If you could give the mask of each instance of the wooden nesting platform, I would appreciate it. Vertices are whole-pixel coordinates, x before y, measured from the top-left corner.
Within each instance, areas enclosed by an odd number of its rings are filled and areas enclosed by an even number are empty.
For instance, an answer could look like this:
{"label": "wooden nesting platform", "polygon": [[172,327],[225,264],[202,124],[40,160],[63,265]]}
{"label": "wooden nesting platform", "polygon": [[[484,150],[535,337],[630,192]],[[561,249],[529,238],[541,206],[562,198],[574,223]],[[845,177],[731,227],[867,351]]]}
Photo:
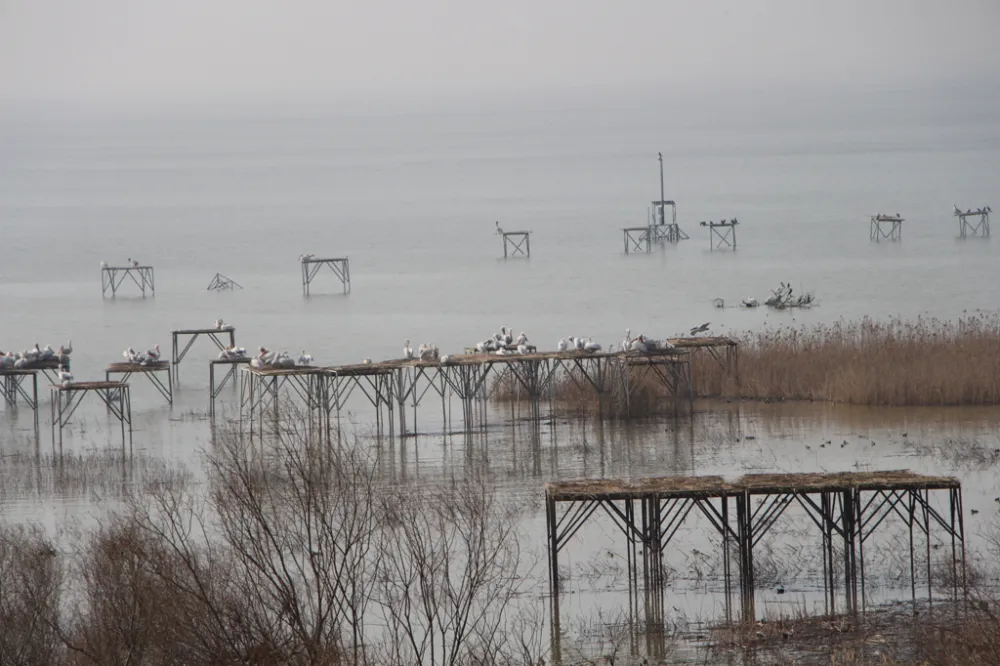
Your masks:
{"label": "wooden nesting platform", "polygon": [[132,421],[129,385],[123,381],[95,381],[73,382],[66,384],[54,384],[50,386],[53,446],[56,441],[56,432],[58,428],[58,442],[61,450],[63,443],[63,431],[78,407],[87,395],[94,394],[104,402],[109,412],[120,422],[123,453],[127,442],[130,451],[132,444]]}
{"label": "wooden nesting platform", "polygon": [[[203,335],[209,338],[220,352],[229,347],[235,347],[235,327],[231,325],[225,325],[219,328],[213,327],[209,328],[183,329],[171,331],[172,343],[171,359],[172,379],[179,383],[179,365],[198,338]],[[179,343],[182,338],[187,338],[186,344],[181,350]]]}
{"label": "wooden nesting platform", "polygon": [[[662,608],[665,583],[664,551],[689,515],[702,516],[722,539],[722,568],[726,614],[730,618],[734,576],[738,577],[742,622],[755,620],[755,548],[791,505],[799,508],[820,531],[826,613],[834,615],[841,600],[849,613],[865,612],[866,543],[892,516],[909,531],[911,595],[917,607],[916,567],[926,566],[927,602],[933,603],[932,538],[950,542],[950,553],[941,550],[939,566],[950,569],[951,577],[940,583],[956,600],[966,589],[966,564],[961,484],[955,477],[918,474],[907,470],[867,472],[751,474],[729,481],[720,476],[673,476],[630,480],[590,479],[551,482],[545,485],[550,579],[554,596],[559,593],[558,553],[591,516],[603,509],[625,536],[629,586],[638,590],[638,573],[641,569],[649,608]],[[918,566],[917,548],[923,551]],[[729,561],[736,555],[736,568]]]}
{"label": "wooden nesting platform", "polygon": [[[22,398],[33,412],[34,426],[37,432],[39,423],[38,408],[38,387],[37,370],[21,368],[13,368],[9,369],[0,369],[0,378],[2,378],[2,388],[6,405],[16,409],[18,396]],[[30,379],[30,388],[24,385],[26,379]]]}
{"label": "wooden nesting platform", "polygon": [[962,486],[956,477],[922,475],[904,469],[879,472],[803,473],[773,474],[749,474],[730,482],[719,476],[674,476],[643,478],[632,480],[590,479],[550,482],[545,485],[546,494],[557,501],[604,498],[621,499],[652,497],[720,497],[739,493],[764,494],[799,492],[843,491],[847,490],[954,489]]}
{"label": "wooden nesting platform", "polygon": [[[120,382],[127,382],[133,374],[143,374],[171,406],[172,404],[172,382],[171,362],[163,360],[144,364],[123,362],[110,364],[105,370],[106,381],[111,382],[111,375],[121,375]],[[160,373],[167,373],[167,382],[165,383],[156,375]]]}

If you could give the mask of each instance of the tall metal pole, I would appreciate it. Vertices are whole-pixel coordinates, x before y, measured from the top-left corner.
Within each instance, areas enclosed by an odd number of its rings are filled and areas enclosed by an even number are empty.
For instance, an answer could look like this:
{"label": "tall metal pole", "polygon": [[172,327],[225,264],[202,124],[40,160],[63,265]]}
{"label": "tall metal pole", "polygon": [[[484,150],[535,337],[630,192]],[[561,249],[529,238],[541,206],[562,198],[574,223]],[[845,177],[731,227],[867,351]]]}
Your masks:
{"label": "tall metal pole", "polygon": [[658,157],[660,168],[660,184],[661,188],[660,211],[660,224],[665,224],[665,198],[662,153],[658,153]]}

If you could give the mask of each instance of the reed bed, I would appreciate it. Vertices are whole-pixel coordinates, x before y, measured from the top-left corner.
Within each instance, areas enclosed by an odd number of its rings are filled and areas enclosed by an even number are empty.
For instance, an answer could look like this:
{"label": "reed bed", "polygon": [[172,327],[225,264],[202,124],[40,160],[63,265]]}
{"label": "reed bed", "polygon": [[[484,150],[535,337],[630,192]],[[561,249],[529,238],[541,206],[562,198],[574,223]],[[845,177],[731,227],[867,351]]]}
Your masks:
{"label": "reed bed", "polygon": [[880,406],[975,405],[1000,405],[1000,316],[979,314],[952,321],[921,317],[911,321],[899,319],[879,321],[868,318],[800,328],[771,328],[735,336],[739,344],[739,381],[725,373],[722,367],[707,354],[697,353],[692,356],[692,376],[696,396],[772,400],[808,400]]}

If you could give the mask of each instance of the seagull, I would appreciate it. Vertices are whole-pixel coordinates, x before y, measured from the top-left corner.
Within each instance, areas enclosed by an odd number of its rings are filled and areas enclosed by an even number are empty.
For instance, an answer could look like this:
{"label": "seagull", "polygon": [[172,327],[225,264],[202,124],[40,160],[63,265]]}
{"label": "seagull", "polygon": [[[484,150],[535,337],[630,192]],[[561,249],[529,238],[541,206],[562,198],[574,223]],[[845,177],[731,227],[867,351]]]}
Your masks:
{"label": "seagull", "polygon": [[563,352],[567,351],[568,347],[568,344],[565,338],[561,338],[558,343],[557,347],[558,351]]}
{"label": "seagull", "polygon": [[65,387],[69,385],[69,383],[73,381],[73,375],[60,364],[58,371],[58,378],[61,384]]}
{"label": "seagull", "polygon": [[711,323],[707,322],[700,326],[692,328],[689,334],[693,336],[699,333],[707,332]]}
{"label": "seagull", "polygon": [[411,340],[407,339],[404,341],[403,356],[406,359],[412,359],[414,356],[414,352],[410,345],[410,341]]}

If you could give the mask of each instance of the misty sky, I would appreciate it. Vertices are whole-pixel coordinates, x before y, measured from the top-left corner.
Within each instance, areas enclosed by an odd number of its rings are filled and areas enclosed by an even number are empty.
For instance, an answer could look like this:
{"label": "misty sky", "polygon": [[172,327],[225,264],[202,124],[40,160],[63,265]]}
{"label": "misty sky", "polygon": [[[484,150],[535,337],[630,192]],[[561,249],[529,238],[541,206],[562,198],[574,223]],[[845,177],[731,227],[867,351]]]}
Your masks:
{"label": "misty sky", "polygon": [[1000,0],[623,0],[503,0],[489,3],[465,0],[0,0],[0,98],[9,101],[137,101],[217,99],[268,96],[336,99],[369,94],[449,94],[587,87],[611,84],[696,87],[930,80],[955,76],[1000,77]]}

